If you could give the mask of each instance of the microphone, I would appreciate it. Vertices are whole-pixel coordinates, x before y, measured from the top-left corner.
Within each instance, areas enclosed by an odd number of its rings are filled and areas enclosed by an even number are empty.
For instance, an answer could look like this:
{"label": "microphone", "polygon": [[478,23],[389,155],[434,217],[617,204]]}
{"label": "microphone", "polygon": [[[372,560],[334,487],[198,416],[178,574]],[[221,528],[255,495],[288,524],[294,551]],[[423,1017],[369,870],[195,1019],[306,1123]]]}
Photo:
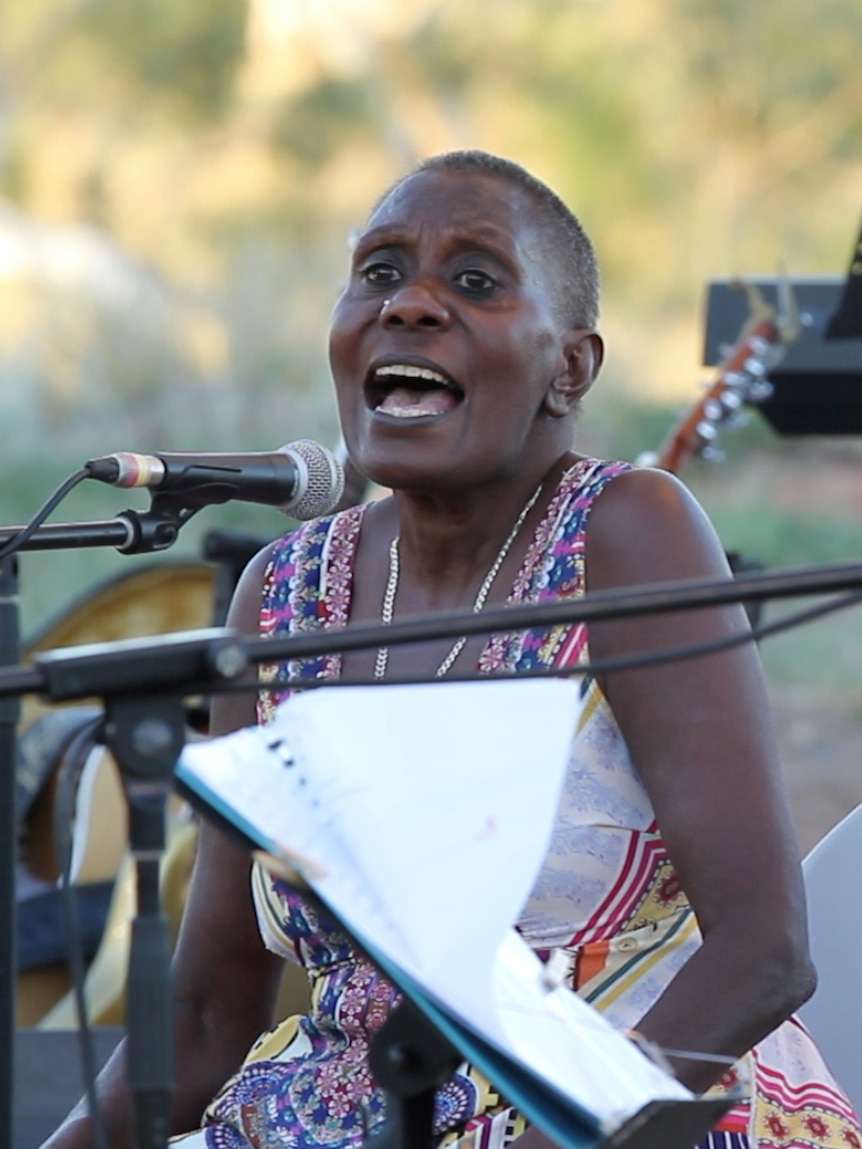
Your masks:
{"label": "microphone", "polygon": [[90,460],[84,466],[90,478],[123,488],[143,487],[156,491],[182,495],[189,506],[200,506],[237,500],[275,506],[299,520],[308,520],[331,511],[340,501],[344,488],[344,471],[334,454],[312,440],[299,440],[270,453],[174,453],[140,454],[121,452]]}

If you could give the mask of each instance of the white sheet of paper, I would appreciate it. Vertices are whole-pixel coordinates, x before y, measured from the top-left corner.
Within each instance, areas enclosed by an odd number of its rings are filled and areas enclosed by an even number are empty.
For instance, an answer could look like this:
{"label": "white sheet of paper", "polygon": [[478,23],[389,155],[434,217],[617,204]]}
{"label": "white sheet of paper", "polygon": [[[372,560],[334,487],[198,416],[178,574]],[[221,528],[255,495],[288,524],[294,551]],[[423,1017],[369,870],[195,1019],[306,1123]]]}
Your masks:
{"label": "white sheet of paper", "polygon": [[[326,781],[325,800],[328,827],[346,844],[383,909],[407,939],[425,975],[455,969],[460,979],[472,982],[474,969],[485,978],[502,934],[515,921],[531,889],[545,855],[579,710],[577,684],[564,680],[525,680],[381,688],[368,687],[317,691],[286,703],[276,721],[291,746]],[[341,874],[331,867],[328,875],[315,883],[321,895],[342,907],[336,888]]]}
{"label": "white sheet of paper", "polygon": [[329,830],[326,802],[321,800],[320,780],[308,784],[307,772],[292,754],[285,760],[285,753],[271,747],[282,738],[272,728],[250,727],[219,738],[185,745],[175,769],[176,778],[204,799],[209,806],[277,862],[282,862],[310,884],[335,874],[340,896],[385,952],[397,955],[407,968],[415,969],[418,961],[407,938],[386,913],[375,891],[363,878],[345,842]]}

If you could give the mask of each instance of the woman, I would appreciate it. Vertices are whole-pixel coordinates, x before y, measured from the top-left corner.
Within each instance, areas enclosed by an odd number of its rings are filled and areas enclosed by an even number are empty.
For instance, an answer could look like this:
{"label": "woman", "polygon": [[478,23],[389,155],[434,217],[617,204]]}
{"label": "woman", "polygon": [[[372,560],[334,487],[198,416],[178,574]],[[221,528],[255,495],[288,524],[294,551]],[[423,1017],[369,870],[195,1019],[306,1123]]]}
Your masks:
{"label": "woman", "polygon": [[[332,315],[330,355],[345,441],[358,468],[395,496],[309,524],[253,559],[238,588],[230,621],[250,633],[268,633],[563,596],[627,585],[727,575],[724,553],[704,515],[684,487],[668,474],[586,459],[571,451],[574,415],[602,365],[603,345],[597,331],[598,282],[592,247],[577,221],[551,192],[514,164],[480,153],[456,153],[427,161],[382,197],[355,247],[349,280]],[[591,680],[548,859],[517,925],[535,950],[568,952],[575,988],[621,1027],[633,1027],[664,1049],[744,1059],[718,1088],[754,1073],[754,1099],[731,1110],[710,1145],[860,1145],[857,1121],[792,1013],[813,991],[800,871],[760,667],[751,643],[718,655]],[[334,928],[206,825],[174,964],[179,1079],[173,1127],[190,1131],[187,1146],[351,1146],[381,1119],[381,1101],[367,1067],[368,1039],[391,1008],[395,993]],[[563,665],[737,635],[747,627],[741,607],[719,607],[528,634],[384,648],[279,667],[260,704],[227,696],[215,703],[214,734],[267,718],[291,674],[381,680],[390,675],[444,676],[455,666],[491,673]],[[467,1066],[438,1096],[437,1127],[442,1139],[544,1142]],[[312,1015],[269,1032],[283,957],[294,953],[312,975]],[[129,1142],[121,1057],[104,1075],[112,1144]],[[712,1086],[721,1069],[714,1060],[674,1057],[674,1071],[696,1092]],[[52,1147],[88,1144],[86,1120],[76,1117],[53,1138]]]}

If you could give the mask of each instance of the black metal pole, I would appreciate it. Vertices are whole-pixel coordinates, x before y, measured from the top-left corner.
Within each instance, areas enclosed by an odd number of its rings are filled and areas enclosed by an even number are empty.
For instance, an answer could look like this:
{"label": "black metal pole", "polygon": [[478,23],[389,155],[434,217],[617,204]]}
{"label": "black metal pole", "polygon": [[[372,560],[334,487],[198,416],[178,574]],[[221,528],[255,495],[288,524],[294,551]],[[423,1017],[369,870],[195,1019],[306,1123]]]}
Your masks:
{"label": "black metal pole", "polygon": [[133,921],[128,978],[128,1080],[133,1099],[134,1149],[164,1149],[170,1137],[170,1114],[175,1075],[170,977],[171,945],[169,922],[161,907],[159,883],[160,859],[165,849],[167,801],[172,788],[172,770],[185,740],[184,713],[181,696],[150,697],[146,695],[106,699],[106,740],[120,768],[128,804],[130,848],[136,864],[137,912]]}
{"label": "black metal pole", "polygon": [[[111,546],[124,554],[137,554],[165,550],[176,542],[182,522],[173,513],[158,511],[141,512],[127,510],[111,520],[42,524],[17,548],[22,551],[37,551],[57,549],[78,549]],[[0,546],[17,538],[25,528],[20,526],[0,527]]]}
{"label": "black metal pole", "polygon": [[373,1074],[386,1095],[386,1116],[380,1128],[364,1140],[363,1149],[432,1149],[434,1142],[433,1124],[435,1095],[456,1069],[464,1057],[408,997],[403,997],[375,1035],[370,1046],[370,1063]]}
{"label": "black metal pole", "polygon": [[[110,545],[121,549],[134,539],[130,523],[120,519],[97,522],[44,524],[22,545],[21,550],[36,550],[95,547]],[[0,545],[12,540],[22,532],[24,528],[19,526],[0,528]]]}
{"label": "black metal pole", "polygon": [[[16,733],[21,711],[20,696],[0,697],[0,769],[2,773],[2,792],[0,796],[0,922],[0,1148],[11,1149],[13,1142],[13,1127],[15,1008],[17,956],[16,951],[16,902],[15,879],[17,838],[15,790]],[[0,666],[15,666],[20,660],[20,644],[17,559],[13,556],[0,560]]]}
{"label": "black metal pole", "polygon": [[740,573],[735,578],[683,580],[589,592],[582,597],[488,607],[480,613],[465,609],[409,616],[387,623],[358,621],[345,627],[312,629],[283,638],[258,638],[245,640],[245,649],[250,662],[280,662],[329,654],[479,634],[508,633],[523,630],[712,607],[722,605],[848,592],[844,605],[853,605],[852,595],[862,593],[862,563],[856,562]]}

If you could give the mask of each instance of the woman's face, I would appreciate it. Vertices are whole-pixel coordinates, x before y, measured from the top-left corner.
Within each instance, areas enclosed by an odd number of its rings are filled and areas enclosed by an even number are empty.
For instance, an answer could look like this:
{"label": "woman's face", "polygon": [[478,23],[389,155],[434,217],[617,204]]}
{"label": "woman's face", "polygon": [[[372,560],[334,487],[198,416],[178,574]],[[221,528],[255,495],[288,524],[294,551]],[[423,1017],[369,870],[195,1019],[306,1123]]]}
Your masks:
{"label": "woman's face", "polygon": [[398,489],[450,489],[498,481],[527,469],[544,472],[568,445],[569,430],[559,433],[563,420],[549,414],[545,402],[552,382],[566,372],[563,325],[554,317],[553,270],[548,266],[547,247],[532,201],[521,189],[495,177],[479,173],[425,172],[408,179],[380,206],[357,241],[347,285],[334,310],[330,340],[330,358],[346,444],[357,466],[377,483]]}

